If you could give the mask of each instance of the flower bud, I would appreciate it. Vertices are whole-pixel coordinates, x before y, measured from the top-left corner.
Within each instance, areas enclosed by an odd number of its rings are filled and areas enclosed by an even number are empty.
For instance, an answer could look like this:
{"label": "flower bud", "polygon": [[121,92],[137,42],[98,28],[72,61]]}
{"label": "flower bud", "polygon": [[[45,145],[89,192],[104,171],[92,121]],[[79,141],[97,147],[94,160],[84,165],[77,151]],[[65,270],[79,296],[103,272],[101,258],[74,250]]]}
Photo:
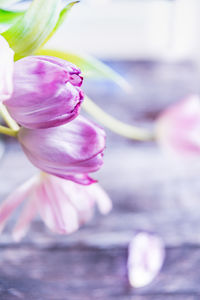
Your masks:
{"label": "flower bud", "polygon": [[3,101],[13,119],[22,126],[33,129],[53,127],[67,123],[76,117],[79,112],[80,105],[83,99],[83,93],[80,89],[82,82],[82,78],[80,75],[80,71],[77,67],[70,63],[61,59],[55,57],[41,56],[30,56],[19,60],[15,63],[14,70],[14,88],[12,96],[9,100]]}
{"label": "flower bud", "polygon": [[0,103],[5,100],[9,98],[12,92],[13,86],[13,77],[14,53],[12,49],[9,46],[6,40],[0,35]]}
{"label": "flower bud", "polygon": [[89,184],[95,181],[88,177],[88,173],[97,171],[103,163],[103,151],[105,147],[105,133],[101,128],[89,121],[83,117],[80,116],[68,124],[46,129],[34,129],[21,128],[18,134],[18,138],[25,153],[31,162],[37,167],[45,172],[62,178],[67,179],[83,184]]}
{"label": "flower bud", "polygon": [[189,156],[196,155],[200,156],[200,99],[198,95],[193,95],[184,100],[183,100],[164,111],[158,119],[157,122],[156,132],[158,141],[164,149],[168,150],[171,152]]}

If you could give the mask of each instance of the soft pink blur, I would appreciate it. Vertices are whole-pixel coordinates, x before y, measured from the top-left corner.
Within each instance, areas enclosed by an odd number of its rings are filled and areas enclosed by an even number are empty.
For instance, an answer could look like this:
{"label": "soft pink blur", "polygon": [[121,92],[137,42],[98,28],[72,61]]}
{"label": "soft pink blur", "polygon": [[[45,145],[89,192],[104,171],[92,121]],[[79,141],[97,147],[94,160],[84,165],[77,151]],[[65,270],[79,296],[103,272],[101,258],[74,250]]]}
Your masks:
{"label": "soft pink blur", "polygon": [[47,174],[41,172],[41,175],[32,178],[21,186],[8,197],[0,206],[0,229],[2,231],[8,220],[17,207],[24,201],[27,200],[24,206],[16,224],[13,230],[13,237],[17,242],[25,235],[29,227],[30,223],[37,213],[39,213],[44,222],[53,232],[61,234],[69,234],[75,231],[92,217],[94,206],[96,203],[101,213],[106,215],[111,209],[112,205],[110,199],[101,187],[96,183],[89,186],[85,186]]}
{"label": "soft pink blur", "polygon": [[186,155],[200,155],[200,99],[198,95],[193,95],[189,97],[172,106],[162,113],[160,117],[158,118],[157,123],[156,131],[158,143],[165,149],[171,152],[175,152],[179,154]]}

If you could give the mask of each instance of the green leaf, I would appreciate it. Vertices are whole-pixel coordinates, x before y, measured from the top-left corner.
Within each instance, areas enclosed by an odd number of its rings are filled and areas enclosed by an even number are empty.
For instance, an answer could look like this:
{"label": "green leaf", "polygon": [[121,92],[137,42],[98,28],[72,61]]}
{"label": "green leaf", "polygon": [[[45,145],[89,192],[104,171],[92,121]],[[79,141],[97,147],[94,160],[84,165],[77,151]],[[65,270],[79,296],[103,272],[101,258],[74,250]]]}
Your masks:
{"label": "green leaf", "polygon": [[75,1],[70,3],[69,3],[64,7],[59,16],[59,18],[56,24],[56,25],[50,34],[45,41],[44,44],[53,36],[58,29],[63,23],[67,15],[70,10],[74,5],[75,4],[81,2],[79,1]]}
{"label": "green leaf", "polygon": [[15,60],[19,59],[27,55],[31,54],[43,44],[46,39],[54,29],[58,21],[60,13],[61,5],[61,0],[34,0],[29,7],[29,8],[21,18],[13,25],[6,31],[2,34],[8,42],[10,46],[15,52]]}
{"label": "green leaf", "polygon": [[36,54],[39,55],[48,55],[58,57],[71,62],[77,65],[81,70],[84,75],[88,77],[99,78],[106,78],[111,80],[118,84],[121,87],[128,92],[132,91],[131,90],[131,87],[127,81],[120,75],[111,68],[97,59],[92,57],[88,55],[83,55],[73,54],[69,52],[65,52],[56,50],[44,49],[39,49]]}
{"label": "green leaf", "polygon": [[0,9],[0,23],[3,24],[12,24],[17,21],[20,17],[24,15],[24,12],[20,11],[12,11],[8,10]]}

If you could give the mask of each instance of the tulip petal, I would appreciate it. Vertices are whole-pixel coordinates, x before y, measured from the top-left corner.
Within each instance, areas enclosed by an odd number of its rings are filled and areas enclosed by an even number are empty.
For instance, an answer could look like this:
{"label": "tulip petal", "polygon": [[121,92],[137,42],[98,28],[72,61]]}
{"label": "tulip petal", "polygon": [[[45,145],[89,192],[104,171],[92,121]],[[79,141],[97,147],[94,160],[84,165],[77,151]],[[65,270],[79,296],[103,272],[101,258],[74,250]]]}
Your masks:
{"label": "tulip petal", "polygon": [[130,284],[135,288],[143,287],[149,284],[157,275],[162,267],[165,256],[165,251],[163,243],[161,239],[157,235],[141,232],[134,236],[129,245],[128,268],[128,275]]}
{"label": "tulip petal", "polygon": [[19,206],[21,202],[25,200],[26,197],[30,195],[31,191],[34,190],[35,186],[37,182],[37,178],[33,177],[35,178],[32,178],[26,182],[18,188],[10,195],[9,195],[7,199],[1,203],[0,208],[0,231],[2,231],[7,221],[10,217],[15,209]]}
{"label": "tulip petal", "polygon": [[199,156],[200,150],[200,141],[199,137],[200,131],[200,99],[198,95],[191,95],[191,96],[173,105],[167,109],[158,117],[156,125],[156,135],[158,143],[163,147],[163,149],[168,151],[168,153],[177,154],[180,156],[189,158],[191,156]]}
{"label": "tulip petal", "polygon": [[45,129],[32,130],[25,128],[21,128],[18,134],[18,138],[24,151],[32,163],[37,167],[47,173],[63,178],[73,180],[74,177],[76,181],[84,181],[84,184],[92,183],[88,176],[81,175],[96,171],[102,166],[103,162],[102,153],[105,146],[105,134],[102,129],[86,119],[80,116],[71,122],[61,126]]}
{"label": "tulip petal", "polygon": [[57,186],[57,190],[61,193],[63,200],[64,198],[68,201],[73,205],[77,212],[79,220],[79,225],[83,224],[89,220],[90,220],[93,214],[93,209],[95,204],[97,204],[99,209],[102,214],[106,214],[110,211],[112,207],[112,203],[110,199],[103,189],[97,184],[93,184],[89,186],[85,186],[66,180],[60,179],[54,176],[48,175],[48,180]]}
{"label": "tulip petal", "polygon": [[34,194],[35,194],[33,190],[33,194],[30,197],[30,198],[27,202],[22,212],[19,217],[18,221],[15,226],[12,233],[13,239],[17,242],[21,240],[26,234],[29,228],[29,226],[31,222],[35,216],[37,211],[36,206]]}
{"label": "tulip petal", "polygon": [[14,24],[6,31],[2,34],[6,39],[9,43],[11,47],[15,52],[15,58],[16,60],[22,57],[29,55],[39,48],[55,27],[59,18],[60,11],[61,7],[61,0],[34,0],[24,15]]}
{"label": "tulip petal", "polygon": [[92,196],[93,194],[94,199],[97,204],[99,209],[102,214],[108,214],[112,208],[112,202],[108,195],[107,194],[101,187],[99,184],[94,184],[88,187],[91,194]]}
{"label": "tulip petal", "polygon": [[73,174],[75,175],[68,174],[68,175],[66,174],[62,176],[63,175],[58,176],[57,173],[53,173],[52,171],[52,175],[57,176],[63,179],[72,181],[78,184],[85,185],[90,185],[97,182],[98,181],[92,178],[87,174]]}
{"label": "tulip petal", "polygon": [[81,70],[74,65],[58,58],[42,56],[29,56],[15,62],[14,73],[14,87],[12,97],[4,102],[10,114],[14,120],[22,126],[27,128],[36,129],[46,128],[58,126],[66,123],[72,120],[79,114],[80,106],[83,100],[83,93],[80,88],[83,79],[80,75]]}
{"label": "tulip petal", "polygon": [[97,59],[91,56],[83,54],[75,54],[73,53],[56,50],[48,49],[40,49],[35,53],[38,55],[48,55],[58,57],[64,59],[73,63],[78,66],[82,71],[84,76],[95,78],[106,78],[111,80],[117,84],[123,89],[128,92],[129,92],[133,89],[130,85],[121,75],[116,72],[111,68]]}
{"label": "tulip petal", "polygon": [[93,210],[95,202],[94,199],[93,194],[88,193],[88,187],[66,180],[60,179],[56,177],[52,176],[48,176],[49,180],[50,180],[61,188],[59,188],[61,195],[62,193],[62,197],[66,199],[65,201],[67,201],[72,204],[72,205],[75,209],[77,213],[79,221],[80,226],[89,220],[90,220],[93,214]]}
{"label": "tulip petal", "polygon": [[72,205],[66,200],[65,195],[63,198],[62,192],[61,194],[57,185],[56,189],[52,183],[46,179],[43,184],[37,189],[38,202],[38,209],[41,216],[46,225],[50,228],[53,232],[61,234],[68,234],[73,232],[78,229],[79,225],[78,223],[78,219],[76,211]]}
{"label": "tulip petal", "polygon": [[100,187],[96,184],[88,186],[84,186],[71,181],[66,180],[42,172],[40,177],[36,176],[28,181],[16,190],[0,207],[0,229],[2,230],[6,222],[18,205],[27,197],[28,197],[26,204],[25,204],[13,230],[12,235],[15,241],[21,240],[26,233],[32,220],[38,212],[46,225],[50,229],[55,233],[64,234],[69,234],[75,231],[83,224],[90,220],[93,214],[95,204],[97,203],[102,213],[107,213],[111,207],[110,200]]}

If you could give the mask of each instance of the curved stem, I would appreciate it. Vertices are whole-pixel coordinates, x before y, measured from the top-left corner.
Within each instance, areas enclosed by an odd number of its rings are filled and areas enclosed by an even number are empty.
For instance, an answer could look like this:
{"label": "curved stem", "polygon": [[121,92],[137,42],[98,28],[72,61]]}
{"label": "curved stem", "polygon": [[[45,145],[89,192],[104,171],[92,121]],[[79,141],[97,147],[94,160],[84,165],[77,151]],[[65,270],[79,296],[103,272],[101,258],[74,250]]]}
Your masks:
{"label": "curved stem", "polygon": [[17,132],[19,132],[6,127],[0,125],[0,133],[10,136],[15,137],[17,136]]}
{"label": "curved stem", "polygon": [[8,112],[6,107],[1,103],[0,106],[0,113],[2,117],[7,124],[10,128],[11,129],[16,132],[17,131],[21,128],[18,125],[12,118]]}
{"label": "curved stem", "polygon": [[130,139],[141,141],[149,141],[154,139],[154,137],[153,132],[146,129],[144,129],[129,125],[118,120],[110,115],[106,113],[88,97],[86,95],[84,100],[82,106],[85,110],[88,113],[106,127],[112,131],[120,135]]}

